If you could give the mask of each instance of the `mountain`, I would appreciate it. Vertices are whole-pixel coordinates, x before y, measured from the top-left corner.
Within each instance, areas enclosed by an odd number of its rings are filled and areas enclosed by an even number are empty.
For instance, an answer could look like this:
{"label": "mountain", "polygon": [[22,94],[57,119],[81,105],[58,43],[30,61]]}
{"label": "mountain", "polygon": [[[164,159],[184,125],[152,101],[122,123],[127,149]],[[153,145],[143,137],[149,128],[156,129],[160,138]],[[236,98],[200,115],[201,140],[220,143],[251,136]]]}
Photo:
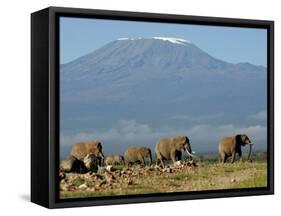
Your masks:
{"label": "mountain", "polygon": [[61,66],[60,71],[61,128],[65,133],[72,133],[90,130],[95,128],[106,129],[114,123],[124,119],[145,123],[155,128],[165,125],[180,127],[193,125],[195,121],[183,121],[180,116],[189,116],[194,119],[206,116],[222,114],[223,118],[211,119],[207,117],[202,123],[212,123],[213,125],[234,124],[245,126],[253,121],[244,117],[266,109],[266,68],[248,63],[233,64],[214,58],[191,42],[183,39],[173,38],[155,37],[153,38],[121,38],[111,42],[88,54]]}

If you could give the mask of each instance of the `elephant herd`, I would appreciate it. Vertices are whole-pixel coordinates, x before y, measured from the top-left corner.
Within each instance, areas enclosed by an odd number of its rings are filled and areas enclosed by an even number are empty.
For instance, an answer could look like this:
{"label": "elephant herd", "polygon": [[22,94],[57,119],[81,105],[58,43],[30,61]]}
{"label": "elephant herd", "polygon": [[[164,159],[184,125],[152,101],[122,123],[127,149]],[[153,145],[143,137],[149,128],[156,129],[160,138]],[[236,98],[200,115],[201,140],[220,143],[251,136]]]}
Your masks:
{"label": "elephant herd", "polygon": [[[123,156],[119,155],[109,155],[105,157],[102,150],[102,145],[100,141],[91,141],[89,142],[73,144],[69,158],[60,162],[60,169],[69,172],[78,172],[97,171],[100,166],[107,165],[105,166],[111,165],[124,164],[129,165],[138,162],[145,166],[145,159],[147,159],[150,166],[152,162],[152,156],[151,149],[146,147],[130,147],[125,151]],[[190,161],[194,157],[195,157],[192,151],[190,141],[187,136],[177,136],[170,138],[163,138],[159,139],[155,146],[156,160],[156,164],[160,164],[163,168],[165,166],[164,162],[170,160],[174,163],[182,159],[182,151],[185,151],[188,155]],[[248,156],[248,160],[251,160],[252,143],[246,134],[238,134],[238,135],[222,138],[219,143],[218,150],[220,157],[220,161],[225,164],[227,158],[231,157],[231,162],[233,163],[235,159],[235,155],[238,154],[240,159],[242,159],[242,154],[241,147],[249,144],[250,150]]]}

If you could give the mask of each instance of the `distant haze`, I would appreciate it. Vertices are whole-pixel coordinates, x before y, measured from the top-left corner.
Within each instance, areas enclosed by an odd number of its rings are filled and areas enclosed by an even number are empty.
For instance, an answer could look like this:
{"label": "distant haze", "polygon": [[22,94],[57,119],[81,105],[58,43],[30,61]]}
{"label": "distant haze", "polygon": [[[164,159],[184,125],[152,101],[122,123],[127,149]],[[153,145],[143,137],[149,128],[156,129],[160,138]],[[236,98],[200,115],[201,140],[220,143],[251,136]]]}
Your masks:
{"label": "distant haze", "polygon": [[128,146],[148,146],[154,151],[155,144],[160,137],[168,137],[178,135],[189,135],[193,150],[197,152],[216,151],[219,139],[225,136],[240,133],[246,133],[255,144],[253,148],[266,150],[267,95],[266,84],[266,68],[248,63],[232,64],[213,57],[189,40],[178,38],[172,38],[164,37],[138,38],[120,38],[109,42],[97,49],[60,67],[60,122],[61,126],[60,135],[61,157],[65,157],[70,151],[71,145],[78,142],[96,139],[102,141],[104,154],[123,153]]}

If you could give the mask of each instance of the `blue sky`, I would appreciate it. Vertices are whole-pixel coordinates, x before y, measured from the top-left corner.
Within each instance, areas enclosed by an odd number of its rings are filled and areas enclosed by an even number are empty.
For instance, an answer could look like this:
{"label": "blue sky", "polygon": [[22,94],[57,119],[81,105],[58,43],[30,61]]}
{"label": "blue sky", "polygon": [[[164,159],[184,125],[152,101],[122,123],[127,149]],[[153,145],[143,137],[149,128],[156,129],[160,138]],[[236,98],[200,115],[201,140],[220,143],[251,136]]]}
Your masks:
{"label": "blue sky", "polygon": [[128,21],[119,21],[78,18],[61,18],[60,23],[60,54],[61,63],[66,63],[88,53],[89,53],[111,41],[124,37],[134,38],[139,37],[143,37],[148,38],[156,36],[171,37],[176,37],[185,39],[190,41],[214,57],[231,63],[248,62],[253,64],[266,66],[267,52],[266,37],[266,30],[262,29],[225,27],[202,26],[196,25],[167,24],[161,23],[155,23]]}

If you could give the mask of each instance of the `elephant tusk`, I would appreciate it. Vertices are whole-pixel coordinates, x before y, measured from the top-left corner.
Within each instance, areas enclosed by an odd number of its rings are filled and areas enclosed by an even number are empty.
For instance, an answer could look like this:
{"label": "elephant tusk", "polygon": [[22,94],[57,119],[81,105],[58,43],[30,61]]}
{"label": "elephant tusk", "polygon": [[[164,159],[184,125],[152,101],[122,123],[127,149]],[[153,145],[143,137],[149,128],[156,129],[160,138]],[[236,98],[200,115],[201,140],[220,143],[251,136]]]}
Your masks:
{"label": "elephant tusk", "polygon": [[252,143],[248,143],[249,145],[253,145],[255,143],[250,142]]}
{"label": "elephant tusk", "polygon": [[192,154],[186,149],[185,150],[189,156],[193,157],[197,157],[196,156]]}
{"label": "elephant tusk", "polygon": [[[189,156],[190,156],[199,160],[200,163],[201,161],[200,157],[196,156],[192,154],[186,149],[185,150]],[[196,152],[191,152],[194,153]],[[193,160],[192,159],[192,161],[193,161]]]}

